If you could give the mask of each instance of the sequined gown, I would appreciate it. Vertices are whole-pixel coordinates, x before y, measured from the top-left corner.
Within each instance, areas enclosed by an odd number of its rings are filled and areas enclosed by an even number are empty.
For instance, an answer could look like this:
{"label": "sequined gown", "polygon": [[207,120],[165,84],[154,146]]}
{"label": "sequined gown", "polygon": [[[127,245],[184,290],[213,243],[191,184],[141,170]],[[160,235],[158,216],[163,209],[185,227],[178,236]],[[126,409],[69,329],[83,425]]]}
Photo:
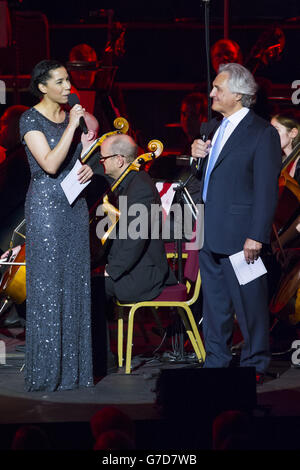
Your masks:
{"label": "sequined gown", "polygon": [[[87,205],[83,198],[78,198],[71,207],[59,183],[71,169],[80,153],[80,147],[71,147],[66,159],[56,175],[50,175],[43,171],[24,142],[31,172],[31,180],[25,203],[26,231],[26,288],[27,292],[26,319],[25,389],[29,391],[38,390],[50,391],[72,389],[82,386],[93,386],[92,365],[90,307],[90,281],[89,226]],[[20,134],[22,139],[27,132],[33,130],[41,131],[46,137],[51,150],[57,145],[68,123],[68,114],[63,123],[58,124],[49,120],[33,108],[23,114],[20,121]]]}

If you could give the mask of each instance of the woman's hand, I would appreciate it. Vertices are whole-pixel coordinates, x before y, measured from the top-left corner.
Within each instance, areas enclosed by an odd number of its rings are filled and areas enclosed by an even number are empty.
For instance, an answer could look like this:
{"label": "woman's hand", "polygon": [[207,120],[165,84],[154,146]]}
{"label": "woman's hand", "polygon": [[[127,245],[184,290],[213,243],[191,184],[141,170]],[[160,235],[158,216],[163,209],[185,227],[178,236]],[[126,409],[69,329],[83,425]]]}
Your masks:
{"label": "woman's hand", "polygon": [[69,116],[69,126],[72,127],[76,128],[80,125],[79,124],[80,117],[84,117],[85,110],[80,104],[76,104],[71,108]]}
{"label": "woman's hand", "polygon": [[87,182],[92,178],[93,174],[93,172],[91,168],[87,165],[82,165],[82,166],[77,173],[80,184],[86,183]]}

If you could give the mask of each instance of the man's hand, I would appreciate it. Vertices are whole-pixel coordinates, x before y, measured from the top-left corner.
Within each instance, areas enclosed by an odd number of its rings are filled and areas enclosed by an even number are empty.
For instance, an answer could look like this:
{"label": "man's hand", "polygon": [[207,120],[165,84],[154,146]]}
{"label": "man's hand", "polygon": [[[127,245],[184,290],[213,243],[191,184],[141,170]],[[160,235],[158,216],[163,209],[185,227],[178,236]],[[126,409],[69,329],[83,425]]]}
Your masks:
{"label": "man's hand", "polygon": [[[1,255],[0,259],[6,259],[6,261],[9,261],[9,257],[10,259],[13,255],[14,259],[18,254],[21,249],[21,245],[19,245],[11,249],[6,251],[6,252]],[[11,251],[11,256],[9,256],[9,255]]]}
{"label": "man's hand", "polygon": [[246,262],[249,264],[250,262],[254,264],[254,261],[258,259],[260,252],[262,248],[262,243],[256,241],[251,239],[247,238],[244,245],[243,249]]}
{"label": "man's hand", "polygon": [[191,147],[191,153],[194,158],[205,158],[208,153],[210,148],[211,142],[210,140],[209,140],[205,142],[204,141],[200,139],[195,139]]}

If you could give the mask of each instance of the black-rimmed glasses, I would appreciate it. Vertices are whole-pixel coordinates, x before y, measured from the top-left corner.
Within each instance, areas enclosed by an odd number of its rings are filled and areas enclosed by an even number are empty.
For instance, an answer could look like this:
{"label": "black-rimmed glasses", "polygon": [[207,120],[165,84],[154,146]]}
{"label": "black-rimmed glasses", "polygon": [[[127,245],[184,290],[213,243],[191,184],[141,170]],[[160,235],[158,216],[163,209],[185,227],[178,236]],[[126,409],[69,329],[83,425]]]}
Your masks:
{"label": "black-rimmed glasses", "polygon": [[114,157],[120,155],[118,154],[114,154],[107,156],[102,156],[101,152],[100,155],[100,160],[106,160],[106,159]]}

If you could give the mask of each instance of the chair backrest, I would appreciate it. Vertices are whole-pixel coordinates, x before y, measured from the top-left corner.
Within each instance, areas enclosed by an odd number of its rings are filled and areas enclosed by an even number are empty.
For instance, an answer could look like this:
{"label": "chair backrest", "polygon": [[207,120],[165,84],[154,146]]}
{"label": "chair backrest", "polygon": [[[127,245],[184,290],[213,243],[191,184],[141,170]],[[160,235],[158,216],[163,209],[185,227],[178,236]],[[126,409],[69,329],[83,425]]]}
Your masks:
{"label": "chair backrest", "polygon": [[[194,303],[197,299],[199,295],[201,286],[201,279],[199,267],[199,263],[198,250],[192,250],[188,249],[188,243],[182,243],[182,253],[183,275],[183,282],[186,284],[188,296],[188,301],[186,302],[190,305]],[[178,263],[178,254],[176,250],[176,243],[166,243],[165,246],[166,255],[169,260],[173,260],[171,264],[173,268],[176,268],[174,261]]]}

